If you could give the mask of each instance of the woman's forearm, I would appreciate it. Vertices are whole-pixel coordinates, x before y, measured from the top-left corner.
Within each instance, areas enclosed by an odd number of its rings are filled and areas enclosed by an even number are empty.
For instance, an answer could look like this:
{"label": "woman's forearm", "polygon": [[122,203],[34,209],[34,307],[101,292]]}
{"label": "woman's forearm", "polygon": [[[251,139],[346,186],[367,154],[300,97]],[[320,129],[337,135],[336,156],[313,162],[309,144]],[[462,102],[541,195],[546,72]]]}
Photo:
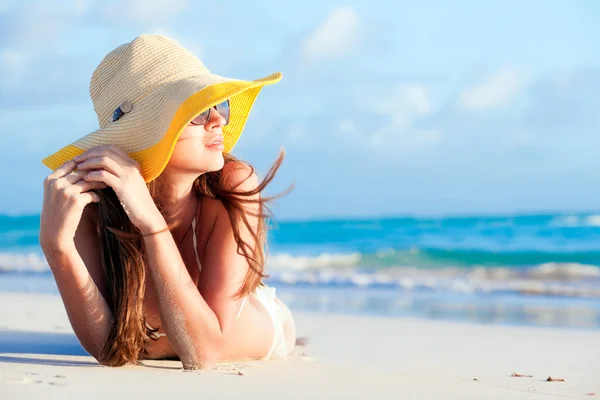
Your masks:
{"label": "woman's forearm", "polygon": [[220,324],[216,315],[201,295],[193,282],[170,232],[166,231],[161,233],[145,236],[145,247],[150,275],[157,290],[160,316],[165,330],[174,349],[178,353],[185,369],[205,368],[210,367],[218,358],[222,347],[223,337]]}
{"label": "woman's forearm", "polygon": [[44,252],[56,282],[68,316],[75,333],[85,350],[98,360],[100,357],[108,336],[112,322],[112,314],[106,302],[85,265],[74,244],[71,246],[59,248],[52,246],[45,246]]}

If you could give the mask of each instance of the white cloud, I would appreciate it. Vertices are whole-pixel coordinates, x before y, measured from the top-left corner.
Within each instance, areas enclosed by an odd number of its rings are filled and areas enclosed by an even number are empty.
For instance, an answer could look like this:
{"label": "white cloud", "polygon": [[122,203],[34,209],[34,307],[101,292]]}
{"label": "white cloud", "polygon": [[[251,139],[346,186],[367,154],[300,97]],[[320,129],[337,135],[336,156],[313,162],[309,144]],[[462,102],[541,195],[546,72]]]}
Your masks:
{"label": "white cloud", "polygon": [[181,13],[188,5],[188,0],[126,0],[120,1],[103,2],[103,16],[108,20],[118,22],[135,22],[144,24],[163,23],[167,20]]}
{"label": "white cloud", "polygon": [[382,118],[385,122],[377,128],[371,128],[378,123],[374,119],[359,129],[353,120],[347,119],[340,121],[338,125],[338,131],[341,136],[355,138],[358,144],[363,146],[366,144],[377,151],[390,151],[395,153],[419,150],[425,149],[438,142],[441,137],[441,131],[433,128],[423,129],[415,124],[422,118],[431,115],[434,111],[428,88],[422,84],[412,83],[408,84],[401,84],[375,94],[360,93],[359,97],[358,108],[367,110]]}
{"label": "white cloud", "polygon": [[338,128],[341,132],[345,133],[352,134],[356,133],[358,130],[354,121],[350,119],[345,119],[339,122]]}
{"label": "white cloud", "polygon": [[[54,57],[62,52],[62,44],[58,39],[71,28],[74,22],[85,10],[81,1],[74,3],[53,2],[46,0],[31,1],[10,9],[4,14],[0,14],[0,89],[14,88],[26,82],[29,72],[36,68],[43,70],[44,63],[40,63],[41,54],[50,54]],[[47,76],[47,71],[37,74]]]}
{"label": "white cloud", "polygon": [[286,136],[290,139],[297,140],[301,140],[306,138],[306,130],[304,126],[298,125],[294,125],[289,128],[289,129]]}
{"label": "white cloud", "polygon": [[398,152],[405,152],[425,149],[438,142],[441,138],[441,132],[436,129],[414,129],[407,132],[403,132],[396,126],[392,123],[384,126],[370,135],[370,141],[371,145],[379,150]]}
{"label": "white cloud", "polygon": [[190,38],[181,36],[181,35],[172,31],[169,27],[163,26],[159,26],[147,32],[165,36],[170,38],[178,42],[182,46],[191,52],[197,57],[201,59],[203,55],[205,50],[203,44],[195,37]]}
{"label": "white cloud", "polygon": [[280,136],[282,140],[282,145],[296,148],[313,149],[319,142],[323,142],[316,137],[312,131],[308,129],[306,125],[301,122],[297,122],[291,124]]}
{"label": "white cloud", "polygon": [[376,98],[371,97],[368,101],[368,105],[374,113],[389,117],[396,130],[406,131],[411,128],[414,122],[418,119],[428,115],[433,111],[433,107],[431,103],[428,88],[419,84],[400,84],[393,88],[389,91],[382,93]]}
{"label": "white cloud", "polygon": [[344,55],[352,50],[358,38],[359,17],[351,7],[343,7],[333,10],[327,17],[303,42],[302,48],[302,52],[304,56],[311,59],[338,56]]}
{"label": "white cloud", "polygon": [[17,71],[21,69],[25,66],[28,59],[27,55],[25,53],[18,51],[14,49],[7,49],[5,50],[0,50],[0,64],[8,70],[11,71]]}
{"label": "white cloud", "polygon": [[[187,0],[169,0],[169,5],[163,0],[144,3],[139,0],[127,0],[123,2],[91,0],[67,0],[59,2],[48,0],[33,0],[17,7],[10,8],[4,13],[0,13],[0,91],[4,94],[0,106],[18,107],[22,105],[78,102],[87,97],[87,87],[92,71],[110,48],[106,49],[107,43],[113,42],[115,47],[133,38],[124,38],[122,32],[131,29],[141,32],[150,32],[153,25],[157,32],[174,38],[199,57],[203,55],[203,46],[192,38],[186,40],[170,31],[167,18],[181,12],[187,4]],[[131,22],[126,25],[113,19],[125,18]],[[135,26],[147,26],[141,30]],[[160,7],[166,9],[160,13]]]}
{"label": "white cloud", "polygon": [[523,86],[525,82],[525,77],[523,73],[512,67],[508,66],[502,68],[479,84],[466,89],[461,93],[459,101],[462,108],[471,111],[479,111],[507,104],[520,90]]}
{"label": "white cloud", "polygon": [[16,6],[18,2],[15,0],[6,0],[2,2],[0,2],[0,13],[4,12]]}
{"label": "white cloud", "polygon": [[57,2],[46,0],[36,0],[38,1],[27,2],[21,6],[9,10],[2,21],[0,44],[4,47],[34,50],[45,50],[50,45],[54,45],[61,34],[69,30],[74,24],[87,10],[92,3],[88,1],[80,0]]}

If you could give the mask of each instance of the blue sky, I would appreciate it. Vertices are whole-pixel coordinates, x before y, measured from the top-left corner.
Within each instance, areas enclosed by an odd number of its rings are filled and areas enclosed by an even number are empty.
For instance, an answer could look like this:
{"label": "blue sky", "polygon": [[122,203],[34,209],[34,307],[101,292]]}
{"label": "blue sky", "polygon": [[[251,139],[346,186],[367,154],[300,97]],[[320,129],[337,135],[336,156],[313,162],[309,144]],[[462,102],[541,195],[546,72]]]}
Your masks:
{"label": "blue sky", "polygon": [[284,81],[263,90],[235,153],[265,172],[282,146],[288,155],[270,192],[295,184],[295,190],[273,207],[280,218],[299,218],[409,214],[498,213],[588,210],[600,208],[600,184],[596,174],[600,137],[600,2],[588,1],[354,1],[258,1],[242,4],[238,1],[196,2],[183,0],[67,1],[5,1],[0,4],[0,179],[2,186],[0,213],[34,213],[40,210],[43,178],[50,172],[40,163],[41,158],[96,128],[97,122],[88,93],[90,75],[106,53],[142,33],[161,33],[172,37],[194,52],[215,73],[236,78],[255,79],[282,70]]}

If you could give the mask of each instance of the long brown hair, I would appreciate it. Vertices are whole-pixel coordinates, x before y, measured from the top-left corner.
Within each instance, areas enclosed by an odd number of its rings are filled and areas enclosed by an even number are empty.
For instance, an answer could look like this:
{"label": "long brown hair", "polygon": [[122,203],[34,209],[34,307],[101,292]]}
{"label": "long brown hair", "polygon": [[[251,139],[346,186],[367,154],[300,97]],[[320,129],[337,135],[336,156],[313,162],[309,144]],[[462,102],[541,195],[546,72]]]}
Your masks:
{"label": "long brown hair", "polygon": [[[146,270],[143,237],[129,219],[111,187],[97,192],[102,197],[98,205],[98,227],[101,257],[107,288],[107,302],[113,314],[113,319],[109,335],[99,360],[103,365],[120,366],[129,363],[136,363],[144,353],[145,343],[155,330],[147,325],[143,311],[143,300],[145,292]],[[249,268],[244,281],[236,296],[241,297],[255,290],[265,276],[264,271],[264,264],[266,257],[266,246],[267,220],[272,215],[266,203],[279,196],[263,197],[259,195],[273,179],[284,158],[282,151],[265,177],[256,188],[249,191],[238,191],[239,184],[232,188],[225,185],[226,177],[221,170],[204,174],[198,177],[194,183],[194,189],[197,194],[221,201],[227,211],[239,253],[246,258]],[[242,224],[252,235],[254,246],[247,243],[241,237]],[[156,203],[160,190],[154,182],[149,182],[148,188]],[[225,154],[225,164],[239,161],[233,156]],[[247,217],[258,217],[258,228],[253,227]],[[248,204],[255,204],[256,213],[249,210]],[[254,168],[250,166],[252,173]]]}

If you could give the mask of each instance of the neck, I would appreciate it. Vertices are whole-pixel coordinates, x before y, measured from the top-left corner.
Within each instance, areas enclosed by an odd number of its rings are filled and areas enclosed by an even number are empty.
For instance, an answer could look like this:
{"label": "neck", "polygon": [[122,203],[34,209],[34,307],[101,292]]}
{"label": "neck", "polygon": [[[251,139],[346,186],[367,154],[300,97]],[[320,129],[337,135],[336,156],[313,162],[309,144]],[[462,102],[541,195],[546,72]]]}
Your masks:
{"label": "neck", "polygon": [[168,174],[164,174],[159,177],[159,197],[158,202],[161,206],[163,215],[168,225],[173,226],[172,231],[174,237],[181,233],[182,231],[186,231],[195,215],[196,209],[196,194],[193,189],[194,180],[188,177],[185,179],[175,177]]}

